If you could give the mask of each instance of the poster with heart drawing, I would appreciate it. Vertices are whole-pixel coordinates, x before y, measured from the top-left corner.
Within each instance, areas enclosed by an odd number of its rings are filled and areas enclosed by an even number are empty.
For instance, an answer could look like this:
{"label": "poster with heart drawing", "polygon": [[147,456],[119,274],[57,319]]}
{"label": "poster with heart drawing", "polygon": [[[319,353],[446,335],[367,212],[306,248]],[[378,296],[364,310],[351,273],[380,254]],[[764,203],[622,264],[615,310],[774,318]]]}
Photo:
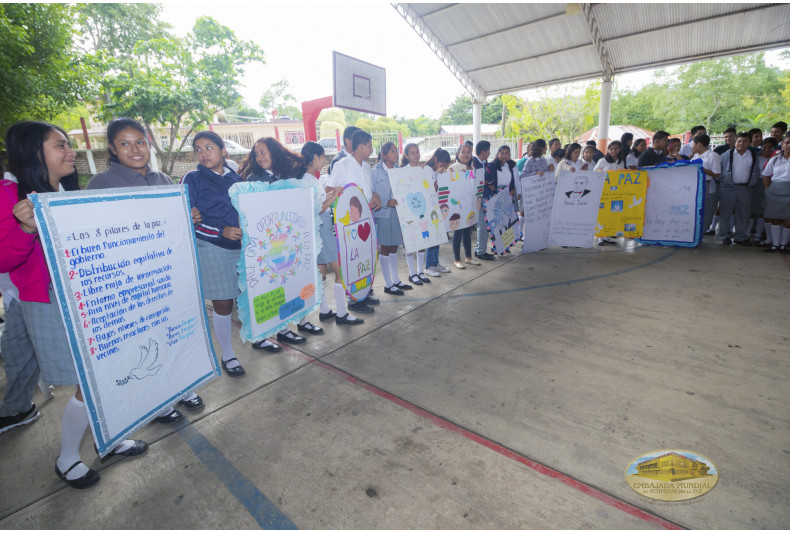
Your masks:
{"label": "poster with heart drawing", "polygon": [[361,189],[353,184],[345,186],[334,208],[335,220],[335,230],[338,242],[338,253],[343,285],[349,297],[356,301],[364,299],[369,293],[373,284],[377,255],[377,241],[373,216],[367,201]]}
{"label": "poster with heart drawing", "polygon": [[388,169],[388,174],[393,196],[398,202],[396,209],[403,237],[405,252],[411,253],[447,242],[447,236],[445,224],[441,217],[437,191],[432,170],[428,167],[408,167]]}

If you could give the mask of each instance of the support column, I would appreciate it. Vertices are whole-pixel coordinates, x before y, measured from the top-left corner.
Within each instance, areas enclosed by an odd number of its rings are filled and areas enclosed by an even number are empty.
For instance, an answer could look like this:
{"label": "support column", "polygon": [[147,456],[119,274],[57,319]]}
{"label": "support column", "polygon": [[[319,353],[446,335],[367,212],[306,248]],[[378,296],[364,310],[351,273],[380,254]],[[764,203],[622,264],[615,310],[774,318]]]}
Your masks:
{"label": "support column", "polygon": [[606,153],[607,147],[607,141],[609,134],[609,127],[611,104],[612,87],[613,81],[611,76],[607,76],[602,80],[601,91],[598,132],[598,148],[604,153]]}
{"label": "support column", "polygon": [[481,125],[482,105],[484,101],[484,98],[479,101],[473,101],[473,139],[476,146],[481,139]]}

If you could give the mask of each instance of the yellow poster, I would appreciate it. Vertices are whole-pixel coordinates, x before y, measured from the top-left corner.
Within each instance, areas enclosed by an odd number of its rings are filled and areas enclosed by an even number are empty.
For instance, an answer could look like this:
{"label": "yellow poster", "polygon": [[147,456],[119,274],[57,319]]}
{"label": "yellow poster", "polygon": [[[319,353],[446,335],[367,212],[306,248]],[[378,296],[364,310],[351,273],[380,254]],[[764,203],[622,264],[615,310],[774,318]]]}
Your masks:
{"label": "yellow poster", "polygon": [[621,237],[634,238],[642,236],[643,232],[645,201],[647,186],[647,172],[635,170],[614,170],[607,173],[601,198],[596,228],[596,236],[603,237]]}

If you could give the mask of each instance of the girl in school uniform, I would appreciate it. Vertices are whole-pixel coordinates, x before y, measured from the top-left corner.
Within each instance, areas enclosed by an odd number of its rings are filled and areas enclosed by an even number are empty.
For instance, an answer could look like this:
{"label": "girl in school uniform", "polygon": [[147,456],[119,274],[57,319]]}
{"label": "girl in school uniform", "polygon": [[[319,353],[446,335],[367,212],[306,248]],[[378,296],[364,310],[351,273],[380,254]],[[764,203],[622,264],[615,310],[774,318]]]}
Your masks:
{"label": "girl in school uniform", "polygon": [[[476,266],[480,266],[482,264],[472,257],[471,241],[472,225],[463,229],[453,231],[453,236],[452,245],[454,257],[454,266],[459,269],[465,269],[465,264]],[[474,170],[471,164],[473,159],[472,147],[466,144],[462,144],[458,149],[456,153],[456,161],[450,166],[448,170],[457,172]],[[460,253],[461,243],[463,243],[465,258],[464,264],[461,262]]]}
{"label": "girl in school uniform", "polygon": [[240,257],[242,232],[239,226],[239,217],[230,200],[228,190],[234,184],[242,181],[241,177],[225,165],[227,154],[224,143],[217,133],[204,131],[194,136],[193,149],[199,163],[198,168],[186,174],[181,181],[188,186],[190,204],[193,208],[193,217],[200,216],[200,222],[194,225],[201,281],[205,298],[212,300],[213,310],[212,319],[215,336],[220,345],[222,356],[222,365],[228,375],[238,378],[246,373],[235,355],[231,340],[231,316],[235,298],[240,294],[238,286],[237,263]]}
{"label": "girl in school uniform", "polygon": [[[71,354],[63,341],[67,336],[51,284],[51,280],[35,222],[33,206],[27,195],[34,192],[45,193],[78,189],[78,175],[75,168],[75,154],[64,131],[56,126],[41,122],[22,122],[9,128],[6,139],[9,169],[17,178],[19,184],[3,179],[0,194],[0,238],[4,244],[4,250],[0,257],[0,271],[9,273],[11,280],[19,291],[19,310],[35,351],[36,362],[45,381],[54,385],[77,385],[78,381]],[[56,474],[70,486],[79,489],[90,487],[99,481],[100,475],[81,461],[79,449],[82,438],[88,428],[89,421],[80,386],[66,405],[61,422],[61,445],[55,468]],[[138,456],[148,448],[144,441],[125,440],[110,455]]]}
{"label": "girl in school uniform", "polygon": [[[149,165],[151,156],[147,133],[139,122],[123,117],[114,119],[107,125],[108,169],[93,176],[87,186],[88,190],[163,185],[173,185],[172,180],[165,174],[153,171]],[[154,421],[159,423],[172,424],[182,421],[183,415],[177,410],[168,406]],[[188,410],[198,410],[204,406],[203,399],[194,392],[190,392],[178,402]],[[200,223],[199,211],[192,207],[193,223]]]}
{"label": "girl in school uniform", "polygon": [[385,293],[400,296],[404,295],[404,290],[412,290],[413,286],[403,283],[399,278],[397,262],[397,247],[403,245],[403,240],[396,208],[397,200],[393,198],[387,171],[392,168],[398,168],[398,148],[393,142],[386,142],[382,146],[378,155],[378,163],[372,168],[371,179],[374,193],[379,195],[382,206],[373,213],[375,220],[377,238],[380,248],[380,253],[379,257],[385,282]]}
{"label": "girl in school uniform", "polygon": [[782,152],[772,157],[768,162],[762,172],[765,190],[765,212],[766,226],[771,223],[772,245],[763,251],[770,252],[779,251],[783,253],[788,253],[787,245],[790,240],[790,135],[786,135],[783,140],[781,146]]}
{"label": "girl in school uniform", "polygon": [[581,158],[581,146],[577,143],[571,143],[567,148],[564,159],[558,164],[555,174],[555,178],[560,171],[567,170],[574,172],[581,169],[583,162]]}
{"label": "girl in school uniform", "polygon": [[607,148],[607,154],[597,162],[593,170],[596,171],[606,171],[622,169],[625,167],[624,162],[619,159],[619,155],[621,146],[619,141],[612,141]]}
{"label": "girl in school uniform", "polygon": [[[289,150],[274,138],[268,137],[259,139],[242,165],[241,170],[243,176],[249,181],[260,181],[271,183],[278,180],[291,179],[302,179],[305,174],[304,160],[297,154]],[[291,344],[300,344],[306,342],[306,338],[292,331],[286,327],[277,333],[277,340]],[[314,325],[305,318],[297,325],[298,330],[317,335],[324,333],[323,328]],[[268,349],[266,345],[267,341],[252,344],[255,349]]]}
{"label": "girl in school uniform", "polygon": [[326,187],[318,182],[313,174],[321,171],[325,163],[325,151],[321,145],[313,141],[308,141],[302,148],[301,153],[306,166],[305,172],[302,179],[311,182],[315,181],[317,187],[321,187],[322,193],[321,198],[322,202],[320,215],[321,223],[319,232],[322,242],[322,248],[317,258],[318,269],[325,281],[328,269],[331,269],[334,275],[333,291],[338,312],[333,312],[329,307],[325,292],[319,308],[319,320],[323,321],[334,318],[337,325],[361,325],[364,321],[348,313],[345,290],[341,282],[341,271],[338,259],[338,250],[337,241],[333,232],[333,224],[330,206],[336,200],[342,189],[338,188]]}
{"label": "girl in school uniform", "polygon": [[582,162],[580,170],[584,170],[584,171],[593,169],[595,165],[594,158],[595,152],[595,148],[587,144],[582,150],[581,160]]}
{"label": "girl in school uniform", "polygon": [[634,141],[633,145],[626,157],[625,164],[628,169],[638,169],[638,159],[646,149],[646,140],[641,138]]}
{"label": "girl in school uniform", "polygon": [[[423,268],[425,253],[424,249],[414,253],[406,253],[406,259],[411,283],[419,286],[431,282],[427,275],[423,274]],[[411,166],[414,167],[423,167],[424,165],[420,164],[420,153],[418,145],[414,143],[408,143],[404,149],[404,153],[399,167]],[[435,276],[441,275],[437,272]]]}
{"label": "girl in school uniform", "polygon": [[[619,141],[612,141],[607,148],[607,153],[604,158],[599,159],[595,166],[594,171],[606,171],[622,169],[624,168],[624,162],[619,159],[620,149],[621,146]],[[599,237],[596,244],[600,246],[609,245],[617,245],[617,241],[607,237]]]}
{"label": "girl in school uniform", "polygon": [[[451,160],[449,153],[445,150],[438,148],[434,153],[430,160],[425,165],[433,170],[432,180],[435,190],[438,190],[437,175],[446,172],[449,167]],[[440,246],[436,245],[427,249],[426,256],[426,272],[430,275],[442,273],[447,273],[451,271],[439,262],[439,252]],[[443,222],[438,217],[433,219],[434,213],[432,213],[432,218],[431,223],[443,226]]]}

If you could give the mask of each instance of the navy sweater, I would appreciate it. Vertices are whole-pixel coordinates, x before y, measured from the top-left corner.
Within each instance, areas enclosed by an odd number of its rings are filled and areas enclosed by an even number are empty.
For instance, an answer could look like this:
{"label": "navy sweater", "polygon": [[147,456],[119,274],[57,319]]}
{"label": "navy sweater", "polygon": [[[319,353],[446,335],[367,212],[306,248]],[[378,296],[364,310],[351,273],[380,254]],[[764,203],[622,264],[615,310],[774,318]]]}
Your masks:
{"label": "navy sweater", "polygon": [[226,226],[239,227],[239,216],[232,204],[228,192],[229,188],[235,183],[242,182],[242,178],[232,170],[221,176],[199,164],[197,170],[192,171],[184,176],[182,183],[188,185],[188,192],[191,207],[195,207],[200,211],[203,221],[195,226],[195,234],[197,238],[211,243],[226,249],[241,249],[241,241],[227,239],[221,235]]}

